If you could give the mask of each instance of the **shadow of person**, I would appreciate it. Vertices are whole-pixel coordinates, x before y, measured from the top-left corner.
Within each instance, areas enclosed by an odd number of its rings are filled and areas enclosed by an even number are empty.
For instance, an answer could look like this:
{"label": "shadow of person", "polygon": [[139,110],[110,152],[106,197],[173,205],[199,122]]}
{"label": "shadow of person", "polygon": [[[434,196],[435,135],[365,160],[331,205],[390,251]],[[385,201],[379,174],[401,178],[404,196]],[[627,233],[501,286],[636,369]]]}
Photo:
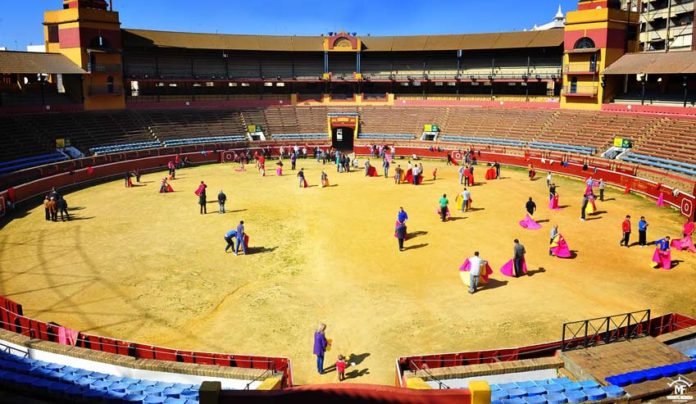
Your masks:
{"label": "shadow of person", "polygon": [[345,380],[358,378],[363,376],[369,374],[369,368],[364,368],[366,369],[357,370],[353,370],[345,374]]}
{"label": "shadow of person", "polygon": [[277,246],[275,247],[267,247],[261,246],[259,247],[248,247],[247,250],[248,253],[251,254],[267,253],[272,252],[278,248]]}
{"label": "shadow of person", "polygon": [[417,249],[425,247],[429,245],[428,243],[421,243],[416,245],[405,247],[404,250],[408,250]]}
{"label": "shadow of person", "polygon": [[682,260],[672,260],[671,262],[670,269],[676,268],[679,264],[683,262]]}
{"label": "shadow of person", "polygon": [[348,358],[346,362],[353,364],[353,362],[356,366],[361,364],[365,359],[371,355],[372,354],[365,352],[367,353],[357,354],[351,353]]}
{"label": "shadow of person", "polygon": [[409,239],[412,239],[421,236],[427,235],[429,233],[426,231],[416,231],[418,232],[409,233],[408,235]]}
{"label": "shadow of person", "polygon": [[551,221],[548,219],[543,219],[541,220],[537,220],[537,223],[547,223]]}
{"label": "shadow of person", "polygon": [[570,250],[570,257],[568,257],[568,259],[572,259],[571,260],[576,258],[578,254],[577,255],[577,250]]}
{"label": "shadow of person", "polygon": [[476,292],[478,293],[479,292],[492,289],[495,289],[500,287],[505,286],[510,282],[506,281],[503,281],[495,279],[489,278],[489,279],[486,285],[480,284],[479,287]]}
{"label": "shadow of person", "polygon": [[530,270],[527,272],[527,276],[534,276],[541,273],[545,273],[546,272],[545,268],[541,267],[537,268],[539,269],[534,270]]}

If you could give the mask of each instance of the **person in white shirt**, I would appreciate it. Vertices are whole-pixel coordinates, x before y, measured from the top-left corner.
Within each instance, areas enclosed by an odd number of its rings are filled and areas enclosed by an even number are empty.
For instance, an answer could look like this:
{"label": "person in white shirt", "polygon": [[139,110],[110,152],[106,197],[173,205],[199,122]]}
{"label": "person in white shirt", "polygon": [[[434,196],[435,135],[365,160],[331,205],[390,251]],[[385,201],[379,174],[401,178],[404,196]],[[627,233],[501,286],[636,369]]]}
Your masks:
{"label": "person in white shirt", "polygon": [[470,279],[470,284],[468,292],[472,294],[477,290],[480,273],[480,269],[482,261],[479,257],[479,253],[480,252],[476,251],[473,256],[469,258],[470,268],[469,267]]}
{"label": "person in white shirt", "polygon": [[549,171],[547,174],[546,178],[547,188],[549,188],[552,182],[552,173]]}
{"label": "person in white shirt", "polygon": [[467,212],[469,207],[469,202],[471,197],[470,192],[467,188],[464,188],[463,192],[461,194],[463,201],[461,210],[463,211],[461,212]]}

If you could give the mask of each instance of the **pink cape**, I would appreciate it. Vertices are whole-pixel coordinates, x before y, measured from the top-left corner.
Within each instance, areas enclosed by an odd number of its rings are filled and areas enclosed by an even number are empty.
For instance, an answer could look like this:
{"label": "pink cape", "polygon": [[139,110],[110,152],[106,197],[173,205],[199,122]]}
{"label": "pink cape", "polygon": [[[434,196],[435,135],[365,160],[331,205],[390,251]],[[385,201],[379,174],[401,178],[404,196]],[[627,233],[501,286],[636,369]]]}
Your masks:
{"label": "pink cape", "polygon": [[308,187],[308,183],[307,183],[306,179],[302,180],[304,181],[303,187],[306,188]]}
{"label": "pink cape", "polygon": [[664,206],[664,195],[661,191],[660,193],[656,203],[658,207],[660,207]]}
{"label": "pink cape", "polygon": [[282,176],[282,168],[278,167],[277,169],[276,167],[276,175],[278,176]]}
{"label": "pink cape", "polygon": [[555,256],[559,258],[570,258],[572,254],[571,253],[567,243],[561,234],[559,235],[559,239],[556,247],[551,248],[551,253]]}
{"label": "pink cape", "polygon": [[[481,272],[480,275],[481,279],[483,283],[487,283],[489,279],[489,276],[493,274],[493,272],[489,264],[487,262],[485,272]],[[471,266],[468,257],[460,267],[459,270],[463,272],[467,272],[469,271]]]}
{"label": "pink cape", "polygon": [[167,192],[174,192],[173,187],[172,189],[171,185],[167,184]]}
{"label": "pink cape", "polygon": [[406,173],[406,174],[403,180],[404,182],[411,183],[413,182],[413,178],[412,169],[409,169]]}
{"label": "pink cape", "polygon": [[683,234],[690,236],[693,233],[696,226],[695,226],[694,222],[688,222],[684,224],[683,229]]}
{"label": "pink cape", "polygon": [[[504,275],[510,277],[515,277],[514,270],[514,260],[511,259],[505,264],[500,268],[500,272]],[[527,269],[526,262],[523,258],[522,263],[522,271],[525,275],[527,273]]]}
{"label": "pink cape", "polygon": [[520,221],[519,222],[520,226],[526,229],[532,230],[536,230],[541,228],[542,226],[536,222],[531,218],[529,214],[527,214],[524,220]]}
{"label": "pink cape", "polygon": [[[450,219],[451,217],[451,210],[448,208],[446,216],[447,219]],[[438,207],[437,211],[436,209],[436,213],[439,217],[441,214],[441,208]]]}
{"label": "pink cape", "polygon": [[378,176],[376,168],[374,166],[370,166],[368,169],[368,176],[373,177],[374,177]]}
{"label": "pink cape", "polygon": [[561,210],[561,208],[559,208],[559,197],[557,193],[552,199],[551,197],[549,204],[549,208],[552,210]]}
{"label": "pink cape", "polygon": [[658,248],[656,248],[652,258],[653,263],[655,268],[660,268],[668,270],[671,269],[671,252],[668,250],[663,252]]}
{"label": "pink cape", "polygon": [[675,239],[671,241],[671,247],[676,249],[680,251],[686,250],[696,254],[696,248],[690,235],[686,235],[681,239]]}
{"label": "pink cape", "polygon": [[200,196],[203,191],[204,191],[206,187],[205,184],[201,184],[196,190],[195,192],[194,192],[196,196]]}
{"label": "pink cape", "polygon": [[[395,228],[394,237],[397,238],[396,228],[399,226],[400,223],[397,219],[395,223]],[[407,230],[404,237],[404,240],[406,240],[408,239],[408,235]]]}

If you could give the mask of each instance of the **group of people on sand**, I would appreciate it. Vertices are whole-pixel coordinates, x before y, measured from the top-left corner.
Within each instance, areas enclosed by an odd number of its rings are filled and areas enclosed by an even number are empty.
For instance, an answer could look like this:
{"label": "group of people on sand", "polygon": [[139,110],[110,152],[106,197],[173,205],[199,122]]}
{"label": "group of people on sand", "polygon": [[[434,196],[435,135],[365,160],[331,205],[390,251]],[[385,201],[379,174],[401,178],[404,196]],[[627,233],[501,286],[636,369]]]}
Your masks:
{"label": "group of people on sand", "polygon": [[[316,357],[317,372],[321,375],[326,373],[327,369],[324,366],[324,360],[326,352],[331,349],[332,344],[332,340],[326,337],[326,324],[320,323],[314,334],[313,353]],[[337,354],[337,360],[334,365],[339,382],[346,380],[345,370],[349,367],[354,367],[358,365],[353,361],[352,362],[353,356],[352,354],[347,357],[342,354]]]}
{"label": "group of people on sand", "polygon": [[61,221],[70,221],[70,216],[68,212],[68,206],[67,202],[62,195],[53,188],[45,196],[44,200],[45,218],[46,221],[50,221],[57,222],[59,213]]}

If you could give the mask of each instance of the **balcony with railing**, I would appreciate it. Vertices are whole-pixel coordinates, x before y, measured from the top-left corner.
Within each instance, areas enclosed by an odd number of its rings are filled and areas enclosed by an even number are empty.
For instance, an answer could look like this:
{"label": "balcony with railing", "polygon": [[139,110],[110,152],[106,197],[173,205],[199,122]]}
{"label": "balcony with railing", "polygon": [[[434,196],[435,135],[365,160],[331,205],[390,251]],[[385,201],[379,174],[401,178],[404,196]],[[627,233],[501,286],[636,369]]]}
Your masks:
{"label": "balcony with railing", "polygon": [[599,85],[595,84],[575,85],[571,84],[563,90],[563,95],[567,97],[586,97],[593,98],[597,97]]}
{"label": "balcony with railing", "polygon": [[569,75],[595,75],[598,73],[597,64],[593,64],[590,62],[586,62],[584,63],[577,63],[566,65],[563,70],[564,74]]}

